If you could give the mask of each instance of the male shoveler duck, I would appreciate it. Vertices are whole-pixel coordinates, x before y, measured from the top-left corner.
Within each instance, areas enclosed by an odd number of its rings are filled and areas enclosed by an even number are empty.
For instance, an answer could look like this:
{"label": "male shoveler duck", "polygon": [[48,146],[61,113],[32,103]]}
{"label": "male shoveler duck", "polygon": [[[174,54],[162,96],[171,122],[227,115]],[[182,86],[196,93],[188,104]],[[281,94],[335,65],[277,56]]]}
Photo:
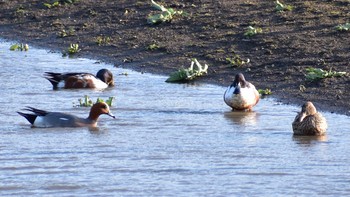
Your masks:
{"label": "male shoveler duck", "polygon": [[102,101],[98,103],[94,104],[91,108],[88,118],[82,118],[72,115],[64,113],[56,112],[50,112],[38,109],[31,107],[27,107],[25,110],[32,112],[32,114],[29,114],[21,112],[16,112],[27,119],[32,125],[32,127],[39,127],[43,128],[54,127],[96,127],[98,118],[101,114],[105,114],[114,118],[116,117],[111,113],[108,105]]}
{"label": "male shoveler duck", "polygon": [[245,79],[244,74],[240,73],[236,75],[234,80],[232,84],[227,88],[224,94],[224,102],[234,110],[243,110],[250,111],[258,102],[260,98],[259,94],[254,85],[247,81]]}
{"label": "male shoveler duck", "polygon": [[44,77],[50,81],[53,86],[53,89],[66,88],[64,89],[85,88],[91,88],[104,89],[110,86],[114,86],[114,81],[112,72],[107,69],[102,69],[97,72],[96,77],[92,74],[88,73],[63,73],[45,72],[45,73]]}
{"label": "male shoveler duck", "polygon": [[294,135],[314,135],[318,136],[323,135],[326,133],[327,125],[326,119],[322,116],[322,114],[318,112],[312,102],[308,101],[302,106],[302,110],[298,113],[293,122],[292,125]]}

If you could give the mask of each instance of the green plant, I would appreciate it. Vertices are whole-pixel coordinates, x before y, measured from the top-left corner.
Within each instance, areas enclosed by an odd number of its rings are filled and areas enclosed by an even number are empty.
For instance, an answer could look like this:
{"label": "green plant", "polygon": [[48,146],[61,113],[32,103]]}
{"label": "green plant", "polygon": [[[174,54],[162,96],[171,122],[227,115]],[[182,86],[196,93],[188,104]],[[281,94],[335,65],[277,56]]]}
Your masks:
{"label": "green plant", "polygon": [[293,6],[289,5],[285,5],[280,2],[277,0],[276,0],[275,5],[276,3],[276,8],[275,8],[277,12],[290,11],[294,10],[293,9]]}
{"label": "green plant", "polygon": [[81,107],[90,107],[96,103],[103,102],[105,102],[107,105],[112,106],[113,102],[113,99],[114,101],[115,97],[110,97],[106,100],[104,101],[103,99],[99,98],[98,97],[95,103],[94,103],[90,97],[86,95],[81,99],[78,99],[79,103],[80,104],[74,106]]}
{"label": "green plant", "polygon": [[152,0],[151,0],[153,7],[161,11],[161,13],[153,15],[150,15],[147,19],[148,23],[151,24],[158,24],[164,22],[170,22],[176,14],[177,15],[182,15],[185,13],[182,11],[175,11],[174,9],[170,8],[166,8],[162,5],[157,4],[157,3]]}
{"label": "green plant", "polygon": [[251,26],[248,26],[246,32],[245,31],[244,36],[249,37],[251,37],[257,34],[262,33],[262,29],[260,28],[255,28]]}
{"label": "green plant", "polygon": [[331,69],[328,71],[322,70],[324,69],[314,68],[307,68],[306,71],[307,71],[306,78],[307,80],[312,81],[317,81],[325,78],[340,77],[347,75],[347,73],[345,72],[340,72],[332,71]]}
{"label": "green plant", "polygon": [[152,44],[151,44],[147,46],[147,50],[153,51],[159,49],[160,47],[158,44],[154,43]]}
{"label": "green plant", "polygon": [[59,32],[57,36],[61,38],[67,37],[70,36],[75,36],[76,35],[75,32],[74,28],[69,28],[69,30],[68,31],[64,30],[64,29]]}
{"label": "green plant", "polygon": [[337,31],[349,31],[350,29],[350,23],[345,23],[347,24],[338,25],[335,27]]}
{"label": "green plant", "polygon": [[[208,66],[206,63],[203,67],[195,58],[191,61],[191,64],[189,68],[185,69],[186,68],[181,68],[177,71],[170,74],[170,77],[165,81],[168,82],[183,82],[195,79],[197,77],[207,74]],[[196,67],[193,66],[195,65]]]}
{"label": "green plant", "polygon": [[112,106],[113,102],[115,98],[116,97],[109,97],[108,99],[104,100],[100,98],[97,98],[97,99],[96,103],[101,102],[105,102],[108,106]]}
{"label": "green plant", "polygon": [[96,39],[96,43],[100,46],[110,44],[111,40],[112,39],[108,36],[98,36]]}
{"label": "green plant", "polygon": [[262,96],[271,95],[272,93],[271,89],[265,88],[267,89],[258,89],[259,94]]}
{"label": "green plant", "polygon": [[10,48],[11,51],[17,51],[15,50],[22,51],[27,51],[29,50],[29,46],[30,45],[26,44],[20,43],[22,44],[13,44]]}
{"label": "green plant", "polygon": [[227,57],[225,60],[233,67],[240,67],[244,65],[245,64],[250,62],[250,60],[248,59],[245,61],[237,54],[233,52],[233,53],[232,57]]}
{"label": "green plant", "polygon": [[60,4],[60,2],[58,1],[53,2],[52,4],[48,3],[43,3],[44,6],[50,9],[54,7],[58,7]]}
{"label": "green plant", "polygon": [[43,3],[44,6],[50,9],[52,8],[57,7],[61,5],[70,4],[72,4],[78,1],[79,0],[56,0],[58,1],[54,1],[53,3]]}
{"label": "green plant", "polygon": [[23,15],[27,12],[24,7],[23,5],[18,5],[20,6],[16,9],[15,14],[15,15],[19,15],[19,16]]}
{"label": "green plant", "polygon": [[78,44],[70,44],[70,45],[67,51],[68,55],[73,55],[79,52],[80,51],[79,46]]}
{"label": "green plant", "polygon": [[84,98],[80,99],[78,99],[79,103],[78,105],[75,106],[82,107],[91,107],[93,105],[93,101],[88,97],[90,96],[85,95]]}

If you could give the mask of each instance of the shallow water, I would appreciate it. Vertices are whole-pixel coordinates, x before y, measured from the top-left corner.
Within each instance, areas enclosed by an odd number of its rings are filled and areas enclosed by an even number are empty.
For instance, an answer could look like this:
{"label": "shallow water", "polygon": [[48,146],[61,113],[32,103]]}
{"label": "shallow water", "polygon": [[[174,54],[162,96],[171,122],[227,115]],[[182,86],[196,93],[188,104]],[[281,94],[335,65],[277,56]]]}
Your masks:
{"label": "shallow water", "polygon": [[[1,86],[0,133],[0,196],[7,196],[237,196],[301,196],[318,195],[341,196],[350,195],[350,144],[348,140],[350,136],[350,125],[348,116],[325,113],[329,126],[328,134],[322,138],[292,137],[291,123],[300,107],[283,105],[271,99],[262,99],[251,113],[232,112],[223,102],[224,87],[205,84],[186,85],[164,83],[166,77],[140,73],[115,67],[87,59],[76,59],[62,58],[60,54],[32,48],[27,52],[14,52],[7,50],[12,43],[0,42],[0,82]],[[86,128],[65,128],[45,129],[31,128],[28,122],[15,112],[28,105],[44,109],[73,113],[83,117],[88,115],[89,108],[72,107],[85,95],[90,95],[94,100],[98,97],[105,99],[112,95],[116,97],[115,104],[111,109],[117,119],[101,115],[98,130],[90,130]],[[46,71],[60,72],[79,71],[96,73],[101,68],[109,68],[116,76],[116,87],[104,91],[82,90],[53,91],[50,83],[41,76]]]}

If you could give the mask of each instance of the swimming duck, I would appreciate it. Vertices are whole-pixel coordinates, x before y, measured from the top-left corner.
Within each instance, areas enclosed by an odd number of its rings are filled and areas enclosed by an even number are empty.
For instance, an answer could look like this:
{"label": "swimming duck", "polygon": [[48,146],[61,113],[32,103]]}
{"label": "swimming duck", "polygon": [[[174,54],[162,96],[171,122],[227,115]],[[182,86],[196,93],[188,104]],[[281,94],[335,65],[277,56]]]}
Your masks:
{"label": "swimming duck", "polygon": [[39,127],[43,128],[54,127],[96,127],[98,118],[101,114],[105,114],[114,118],[116,117],[111,113],[108,105],[102,101],[98,103],[94,104],[91,108],[88,118],[81,118],[74,115],[58,112],[50,112],[38,109],[31,107],[27,107],[25,110],[32,112],[31,114],[20,112],[16,112],[27,119],[31,123],[33,127]]}
{"label": "swimming duck", "polygon": [[318,112],[312,102],[308,101],[302,107],[301,112],[299,112],[295,118],[295,119],[292,124],[294,135],[314,135],[318,136],[323,135],[326,133],[327,125],[326,119],[322,116],[322,114]]}
{"label": "swimming duck", "polygon": [[53,86],[53,89],[66,88],[64,89],[85,88],[91,88],[104,89],[111,86],[114,86],[113,73],[107,69],[102,69],[97,72],[96,77],[92,74],[88,73],[65,73],[45,72],[45,73],[44,77],[50,81]]}
{"label": "swimming duck", "polygon": [[232,84],[227,88],[224,94],[224,102],[234,110],[243,110],[250,111],[254,105],[255,106],[258,103],[259,99],[259,94],[254,85],[247,81],[245,79],[244,74],[240,73],[236,75],[234,80]]}

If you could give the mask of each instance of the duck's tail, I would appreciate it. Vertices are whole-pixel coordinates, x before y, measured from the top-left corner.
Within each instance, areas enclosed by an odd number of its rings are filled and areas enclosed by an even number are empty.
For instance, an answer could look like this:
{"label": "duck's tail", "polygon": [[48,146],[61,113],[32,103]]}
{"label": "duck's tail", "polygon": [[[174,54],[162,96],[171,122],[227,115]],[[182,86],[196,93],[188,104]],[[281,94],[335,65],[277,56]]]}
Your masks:
{"label": "duck's tail", "polygon": [[45,72],[44,77],[45,78],[50,81],[50,82],[53,86],[53,89],[57,89],[58,88],[58,84],[62,79],[62,74],[60,73],[49,72]]}
{"label": "duck's tail", "polygon": [[33,114],[29,114],[21,112],[17,112],[17,113],[25,118],[33,125],[37,117],[37,115]]}
{"label": "duck's tail", "polygon": [[31,107],[27,106],[24,110],[32,112],[34,114],[30,114],[21,112],[16,112],[20,115],[24,117],[32,124],[34,124],[34,122],[38,116],[44,116],[48,114],[48,112],[43,110],[38,109]]}

